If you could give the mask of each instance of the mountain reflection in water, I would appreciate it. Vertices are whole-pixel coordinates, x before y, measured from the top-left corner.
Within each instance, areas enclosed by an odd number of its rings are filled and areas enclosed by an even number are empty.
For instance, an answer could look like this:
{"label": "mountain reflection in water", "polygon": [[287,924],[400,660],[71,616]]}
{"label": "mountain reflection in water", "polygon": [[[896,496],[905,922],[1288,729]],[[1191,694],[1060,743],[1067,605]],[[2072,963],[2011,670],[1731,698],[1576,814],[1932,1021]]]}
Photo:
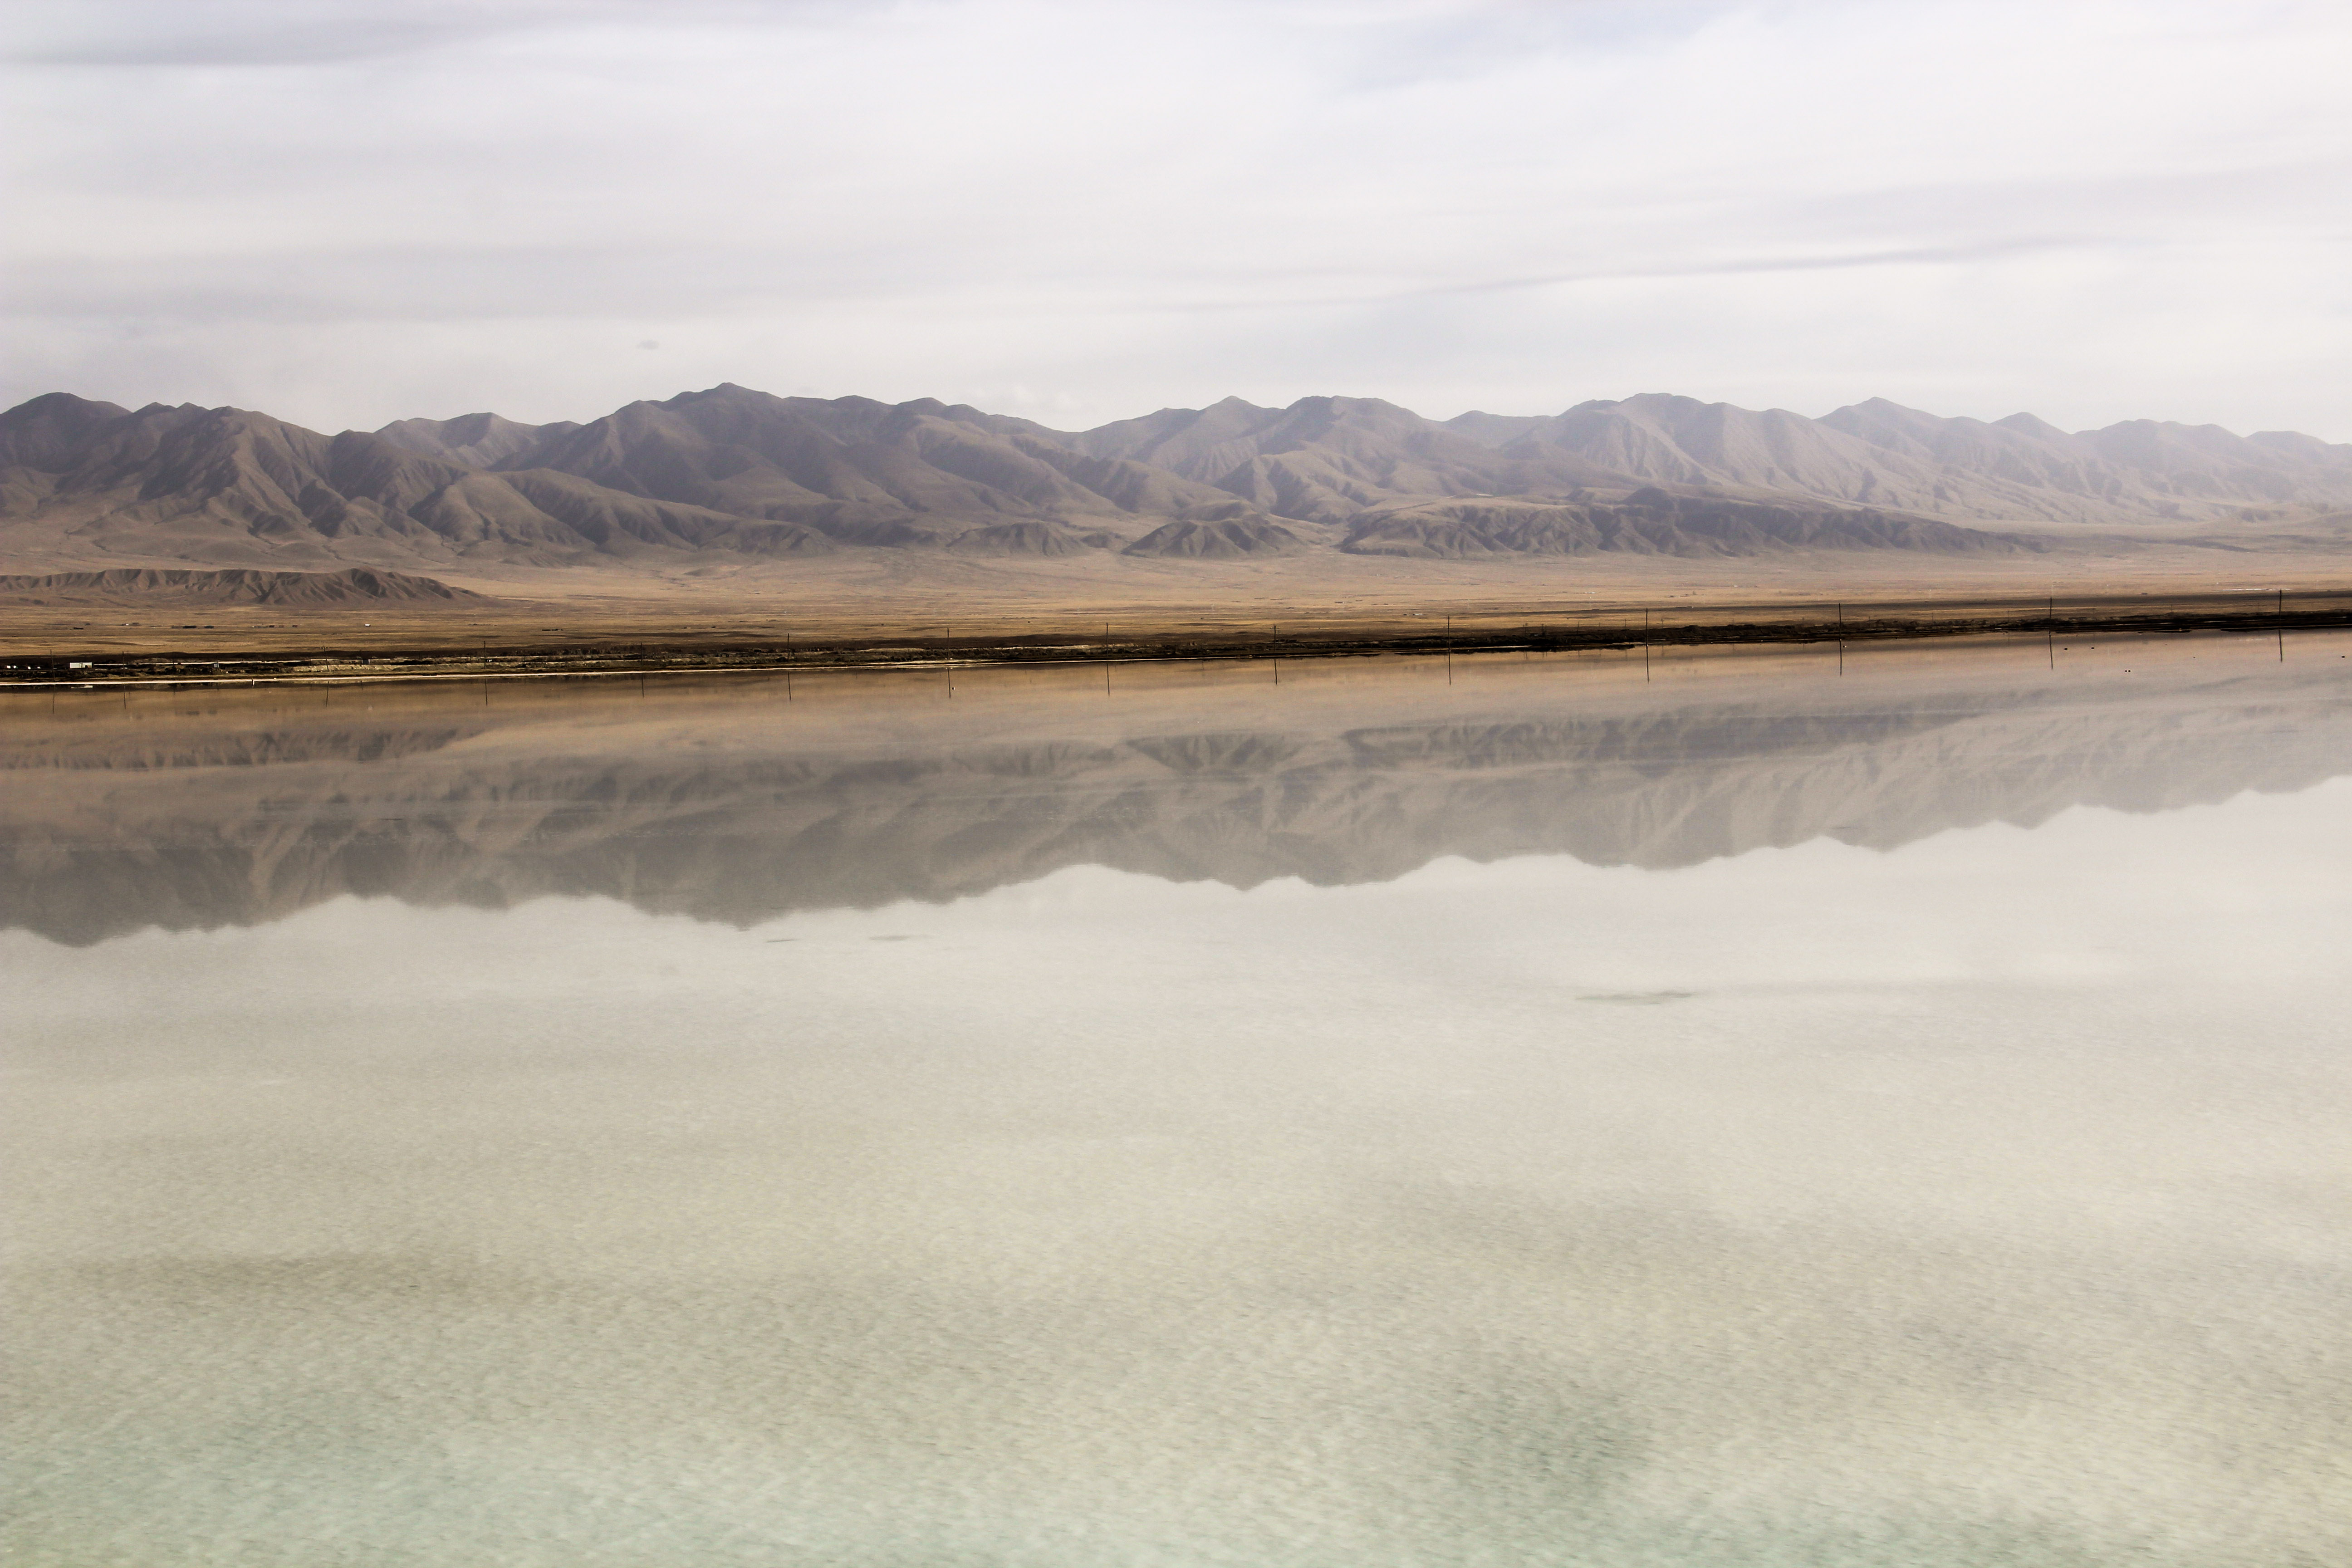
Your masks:
{"label": "mountain reflection in water", "polygon": [[1591,864],[1668,868],[1824,836],[1880,848],[1992,820],[2029,825],[2079,804],[2146,811],[2304,787],[2352,770],[2352,700],[2335,638],[2301,640],[2284,663],[2256,639],[2198,638],[2070,650],[2048,668],[2042,648],[1876,650],[1837,669],[1822,653],[1680,661],[1651,672],[1620,658],[1339,662],[1271,665],[936,672],[627,685],[394,687],[66,695],[0,699],[0,923],[79,944],[136,930],[261,923],[345,893],[499,908],[544,895],[606,895],[653,911],[747,925],[793,911],[968,896],[1083,864],[1244,887],[1287,876],[1327,886],[1387,880],[1439,858],[1565,854]]}

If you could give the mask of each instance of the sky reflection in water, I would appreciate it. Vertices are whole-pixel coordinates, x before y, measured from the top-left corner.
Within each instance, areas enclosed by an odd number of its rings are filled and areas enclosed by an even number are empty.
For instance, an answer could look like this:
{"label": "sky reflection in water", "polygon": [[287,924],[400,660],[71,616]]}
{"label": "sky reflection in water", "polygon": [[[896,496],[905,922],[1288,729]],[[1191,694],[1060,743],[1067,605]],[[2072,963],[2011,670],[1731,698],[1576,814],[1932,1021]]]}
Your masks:
{"label": "sky reflection in water", "polygon": [[331,717],[288,695],[15,715],[5,816],[13,1160],[20,1562],[289,1563],[2323,1563],[2347,1555],[2345,948],[2352,935],[2352,716],[2340,644],[2314,637],[2266,666],[2245,641],[2120,645],[2042,670],[2019,650],[1874,656],[1843,682],[1801,659],[1693,661],[1645,684],[1621,663],[1349,667],[1146,674],[1108,697],[1067,676],[887,686],[548,693],[377,693]]}

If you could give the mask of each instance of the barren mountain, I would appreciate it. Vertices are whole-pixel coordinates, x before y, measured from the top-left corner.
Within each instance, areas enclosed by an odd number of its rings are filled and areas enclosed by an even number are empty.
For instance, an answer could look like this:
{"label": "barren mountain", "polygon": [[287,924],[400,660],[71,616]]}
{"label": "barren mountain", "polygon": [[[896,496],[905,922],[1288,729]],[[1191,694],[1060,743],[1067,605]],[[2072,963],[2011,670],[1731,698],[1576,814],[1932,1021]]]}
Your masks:
{"label": "barren mountain", "polygon": [[781,398],[730,384],[658,403],[638,403],[505,458],[501,468],[544,468],[625,494],[806,526],[844,542],[891,546],[950,544],[969,531],[1040,521],[1100,535],[1094,547],[1126,542],[1166,521],[1192,521],[1242,514],[1230,495],[1141,465],[1087,458],[1043,427],[928,399],[892,406],[866,399]]}
{"label": "barren mountain", "polygon": [[627,494],[548,469],[493,473],[404,448],[376,436],[352,431],[331,437],[249,411],[153,405],[136,411],[52,394],[0,416],[0,529],[68,535],[104,552],[210,563],[303,565],[351,561],[405,564],[455,561],[468,555],[549,563],[654,548],[783,553],[830,549],[829,541],[804,529]]}
{"label": "barren mountain", "polygon": [[1948,522],[1868,509],[1831,510],[1775,497],[1750,499],[1696,489],[1674,493],[1653,485],[1614,500],[1570,502],[1485,500],[1423,502],[1365,511],[1353,521],[1339,548],[1349,552],[1441,559],[1507,555],[1576,555],[1612,552],[1681,556],[1738,556],[1795,549],[1890,549],[1952,554],[2004,552],[2040,548],[2039,541],[1967,529]]}
{"label": "barren mountain", "polygon": [[482,602],[484,596],[427,578],[367,568],[351,568],[337,572],[298,572],[120,568],[80,573],[0,576],[0,604],[47,605],[171,603],[313,606],[347,605],[404,605]]}
{"label": "barren mountain", "polygon": [[1180,521],[1165,524],[1126,547],[1127,554],[1198,559],[1226,559],[1299,550],[1305,545],[1297,531],[1261,519],[1245,517]]}
{"label": "barren mountain", "polygon": [[806,555],[848,549],[1050,556],[1101,552],[1206,561],[1328,549],[1438,558],[1627,552],[1693,556],[1832,550],[1952,553],[2025,552],[2035,522],[2309,524],[2352,503],[2352,448],[2298,436],[2135,422],[2071,436],[2022,414],[1995,423],[1940,418],[1875,399],[1817,419],[1654,395],[1528,417],[1468,414],[1442,425],[1380,400],[1315,396],[1276,410],[1234,399],[1068,433],[959,405],[773,396],[731,384],[628,406],[585,424],[523,425],[485,413],[326,436],[250,411],[153,405],[135,411],[54,393],[0,415],[0,555],[262,567],[364,565],[424,569],[472,560],[544,565]]}
{"label": "barren mountain", "polygon": [[396,447],[474,467],[492,468],[536,446],[580,428],[573,421],[536,426],[509,420],[490,413],[478,413],[443,421],[417,418],[397,421],[380,429],[374,434]]}
{"label": "barren mountain", "polygon": [[[1277,411],[1230,398],[1203,410],[1168,410],[1066,437],[1088,455],[1144,462],[1207,483],[1286,519],[1345,524],[1368,508],[1409,498],[1494,494],[1521,489],[1505,477],[1512,467],[1478,444],[1393,405],[1375,399],[1311,397]],[[1582,468],[1579,477],[1606,480],[1618,476]]]}
{"label": "barren mountain", "polygon": [[2243,438],[2216,427],[2134,421],[2071,436],[2025,413],[1994,422],[1935,416],[1878,398],[1841,408],[1815,421],[1784,410],[1752,411],[1663,394],[1587,403],[1549,418],[1510,418],[1473,412],[1448,422],[1448,427],[1530,466],[1562,459],[1657,482],[1769,490],[1972,521],[2124,522],[2149,519],[2224,520],[2253,513],[2267,521],[2280,508],[2340,506],[2352,500],[2352,446],[2333,446],[2294,433],[2267,432]]}

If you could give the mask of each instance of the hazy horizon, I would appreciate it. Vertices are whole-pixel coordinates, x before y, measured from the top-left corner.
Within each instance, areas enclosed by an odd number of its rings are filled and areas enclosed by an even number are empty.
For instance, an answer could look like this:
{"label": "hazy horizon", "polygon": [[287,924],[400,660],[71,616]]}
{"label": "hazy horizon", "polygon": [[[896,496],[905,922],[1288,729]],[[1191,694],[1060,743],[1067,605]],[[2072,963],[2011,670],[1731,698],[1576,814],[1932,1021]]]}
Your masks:
{"label": "hazy horizon", "polygon": [[2024,409],[2072,431],[2143,416],[2352,440],[2336,193],[2352,152],[2337,65],[2352,54],[2352,15],[2306,1],[2089,0],[2083,4],[1521,4],[1446,0],[1088,7],[1048,0],[699,0],[652,9],[593,0],[331,0],[289,12],[255,0],[104,0],[9,7],[5,29],[13,225],[0,404],[58,389],[114,402],[236,404],[326,430],[488,409],[536,424],[729,381],[797,395],[939,396],[1071,429],[1234,395],[1274,407],[1335,388],[1428,413],[1543,413],[1647,386],[1743,406],[1820,411],[1873,396],[1988,421]]}
{"label": "hazy horizon", "polygon": [[[1390,403],[1423,418],[1443,423],[1475,413],[1507,418],[1549,418],[1580,405],[1621,404],[1643,397],[1688,395],[1659,387],[1638,392],[1573,399],[1556,407],[1540,409],[1510,407],[1474,406],[1443,413],[1395,404],[1395,400],[1347,392],[1307,392],[1280,404],[1255,405],[1277,411],[1323,396],[1339,401],[1374,401]],[[606,416],[635,402],[663,404],[719,391],[731,384],[747,391],[782,396],[802,396],[831,401],[845,401],[863,397],[872,402],[888,404],[890,400],[872,397],[860,392],[773,394],[761,387],[724,382],[709,386],[680,388],[667,394],[649,394],[614,407],[584,409],[536,421],[517,420],[524,424],[554,425],[567,422],[585,424]],[[506,409],[478,405],[452,410],[436,409],[397,416],[373,428],[379,430],[392,425],[416,420],[446,422],[483,415],[504,418],[514,418]],[[1161,404],[1114,415],[1092,426],[1061,426],[1065,434],[1082,434],[1088,430],[1162,413],[1206,408],[1227,399],[1212,399],[1201,405]],[[166,399],[155,398],[131,403],[120,398],[103,398],[61,386],[32,395],[9,406],[13,408],[43,396],[60,392],[95,402],[110,402],[134,411],[154,404],[174,406]],[[1814,412],[1775,405],[1749,406],[1744,410],[1750,413],[1791,413],[1816,423],[1837,409],[1873,402],[1874,397],[1867,395]],[[2145,420],[2170,424],[2210,426],[2210,422],[2176,420],[2158,411],[2125,416],[2110,424]],[[2019,408],[1984,420],[1992,424],[2002,418],[2019,416],[2038,419],[2042,417],[2033,408]],[[1914,409],[1942,418],[1985,418],[1976,415],[1954,415],[1939,408]],[[283,418],[281,412],[268,407],[240,406],[243,411]],[[304,426],[326,435],[362,426]],[[2242,437],[2273,432],[2221,426],[2232,435]],[[991,415],[1013,413],[1009,409],[983,407],[980,411]],[[931,395],[919,395],[911,398],[898,400],[899,404],[921,401]],[[2079,430],[2065,430],[2065,434],[2084,435],[2098,426]],[[952,403],[950,399],[933,398],[940,403]]]}

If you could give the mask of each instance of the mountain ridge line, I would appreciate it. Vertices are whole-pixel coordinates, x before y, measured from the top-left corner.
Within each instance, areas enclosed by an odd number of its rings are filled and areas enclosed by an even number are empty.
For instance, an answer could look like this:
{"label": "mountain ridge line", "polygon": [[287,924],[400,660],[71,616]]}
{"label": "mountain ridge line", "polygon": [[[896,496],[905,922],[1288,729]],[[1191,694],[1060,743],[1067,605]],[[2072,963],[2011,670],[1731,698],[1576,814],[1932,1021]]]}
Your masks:
{"label": "mountain ridge line", "polygon": [[1946,418],[1872,398],[1818,418],[1657,394],[1580,403],[1553,416],[1466,414],[1441,423],[1378,399],[1314,396],[1275,410],[1232,398],[1072,432],[939,400],[782,397],[725,384],[581,421],[532,426],[484,412],[325,435],[253,411],[153,404],[135,410],[53,392],[0,414],[0,553],[111,555],[215,567],[461,569],[469,562],[547,567],[776,559],[880,552],[1220,561],[1327,552],[1447,561],[1629,554],[1706,559],[1829,550],[1937,555],[2028,554],[2051,547],[2036,527],[2299,526],[2352,510],[2352,447],[2284,431],[2253,435],[2143,419],[2071,435],[2025,414],[1993,422]]}

